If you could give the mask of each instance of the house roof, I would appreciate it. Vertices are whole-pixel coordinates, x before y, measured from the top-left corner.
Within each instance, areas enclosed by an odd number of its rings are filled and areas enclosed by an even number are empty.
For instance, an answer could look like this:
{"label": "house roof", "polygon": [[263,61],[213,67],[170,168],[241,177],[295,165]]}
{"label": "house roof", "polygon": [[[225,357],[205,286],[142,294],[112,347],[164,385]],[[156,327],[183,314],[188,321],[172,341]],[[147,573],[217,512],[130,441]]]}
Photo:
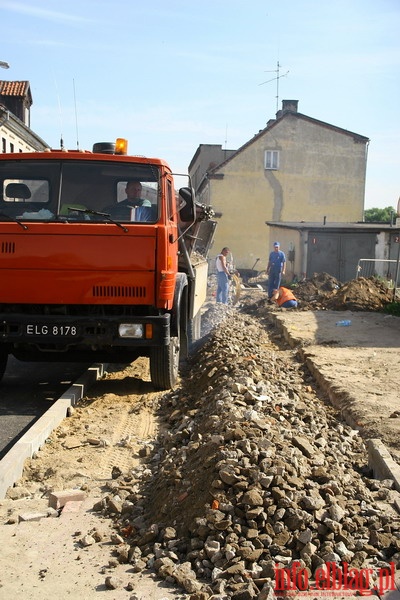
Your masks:
{"label": "house roof", "polygon": [[388,223],[356,222],[352,223],[340,222],[326,222],[325,224],[321,222],[306,222],[302,221],[296,222],[265,221],[266,225],[283,229],[293,229],[305,231],[348,231],[352,232],[359,231],[364,231],[377,232],[385,230],[391,230],[395,231],[399,230],[399,225],[392,225]]}
{"label": "house roof", "polygon": [[0,81],[0,96],[10,96],[23,98],[27,97],[32,104],[32,98],[30,89],[30,85],[29,81]]}
{"label": "house roof", "polygon": [[289,117],[289,116],[298,118],[345,135],[351,136],[356,143],[368,144],[369,138],[342,128],[330,124],[308,116],[298,112],[295,110],[286,110],[278,112],[275,120],[270,120],[265,128],[259,131],[259,133],[253,136],[253,138],[240,147],[237,151],[216,167],[208,174],[209,178],[221,168],[261,137],[278,125],[284,119]]}

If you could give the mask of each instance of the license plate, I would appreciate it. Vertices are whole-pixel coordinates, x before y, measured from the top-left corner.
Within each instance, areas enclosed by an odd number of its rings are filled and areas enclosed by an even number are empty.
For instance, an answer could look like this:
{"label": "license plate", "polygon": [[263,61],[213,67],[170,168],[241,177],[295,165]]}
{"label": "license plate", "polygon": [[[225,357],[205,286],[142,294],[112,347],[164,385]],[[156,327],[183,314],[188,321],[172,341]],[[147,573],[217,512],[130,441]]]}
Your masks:
{"label": "license plate", "polygon": [[49,325],[45,324],[26,324],[26,334],[34,336],[59,337],[74,337],[78,335],[78,328],[73,325],[57,325],[53,324]]}

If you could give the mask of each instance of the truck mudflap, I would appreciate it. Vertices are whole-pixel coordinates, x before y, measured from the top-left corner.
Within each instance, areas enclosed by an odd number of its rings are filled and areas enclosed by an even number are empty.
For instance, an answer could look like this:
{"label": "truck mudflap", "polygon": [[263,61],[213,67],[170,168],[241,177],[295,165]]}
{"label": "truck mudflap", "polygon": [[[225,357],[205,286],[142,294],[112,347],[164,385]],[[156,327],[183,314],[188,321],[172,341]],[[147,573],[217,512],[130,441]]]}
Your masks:
{"label": "truck mudflap", "polygon": [[[105,349],[109,347],[148,347],[168,345],[170,340],[170,313],[152,316],[105,316],[93,318],[88,317],[45,315],[4,314],[0,316],[0,343],[8,346],[13,353],[13,347],[20,346],[30,346],[43,351],[62,352],[75,347],[93,349]],[[130,325],[137,325],[136,336],[132,337]],[[140,330],[144,334],[139,338]]]}

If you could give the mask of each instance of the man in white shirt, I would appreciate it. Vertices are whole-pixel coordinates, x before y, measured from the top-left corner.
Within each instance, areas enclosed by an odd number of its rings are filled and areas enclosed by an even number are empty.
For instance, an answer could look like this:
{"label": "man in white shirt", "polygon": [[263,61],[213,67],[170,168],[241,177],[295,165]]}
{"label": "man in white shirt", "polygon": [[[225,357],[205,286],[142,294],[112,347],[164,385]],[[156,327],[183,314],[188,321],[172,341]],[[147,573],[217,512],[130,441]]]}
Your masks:
{"label": "man in white shirt", "polygon": [[228,303],[229,284],[230,274],[227,265],[226,258],[230,251],[228,247],[224,247],[221,252],[216,258],[217,281],[218,285],[217,284],[216,302],[226,304]]}

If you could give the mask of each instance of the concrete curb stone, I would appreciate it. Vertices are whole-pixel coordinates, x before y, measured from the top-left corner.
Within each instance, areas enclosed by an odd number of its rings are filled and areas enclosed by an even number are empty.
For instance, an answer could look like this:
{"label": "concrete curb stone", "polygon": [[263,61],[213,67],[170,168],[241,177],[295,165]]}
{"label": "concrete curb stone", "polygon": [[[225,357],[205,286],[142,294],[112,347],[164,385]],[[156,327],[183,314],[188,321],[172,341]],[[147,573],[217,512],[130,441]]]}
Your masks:
{"label": "concrete curb stone", "polygon": [[12,486],[22,475],[25,460],[30,457],[40,448],[51,433],[61,422],[68,415],[68,409],[82,399],[86,392],[96,381],[102,377],[106,369],[106,365],[101,363],[96,363],[89,368],[33,425],[16,443],[4,457],[0,462],[0,499],[5,498],[8,488]]}
{"label": "concrete curb stone", "polygon": [[378,439],[368,439],[366,443],[369,457],[369,467],[373,469],[374,475],[379,479],[389,479],[393,480],[395,489],[400,492],[400,467],[393,459],[390,453],[382,441]]}

